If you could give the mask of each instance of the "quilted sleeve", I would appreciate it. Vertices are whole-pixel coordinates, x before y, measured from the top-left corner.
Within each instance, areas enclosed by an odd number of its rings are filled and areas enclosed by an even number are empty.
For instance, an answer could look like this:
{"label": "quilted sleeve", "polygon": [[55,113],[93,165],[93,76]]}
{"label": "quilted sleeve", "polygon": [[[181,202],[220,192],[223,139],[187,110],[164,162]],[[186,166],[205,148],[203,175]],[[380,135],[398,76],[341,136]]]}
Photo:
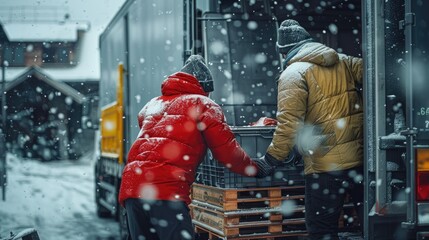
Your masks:
{"label": "quilted sleeve", "polygon": [[251,159],[244,151],[236,140],[234,135],[230,128],[225,121],[225,117],[220,107],[214,102],[207,106],[201,117],[198,127],[202,133],[208,147],[211,151],[215,159],[219,161],[233,172],[246,176],[255,176],[257,172],[256,164]]}
{"label": "quilted sleeve", "polygon": [[278,94],[277,119],[278,123],[272,141],[266,152],[281,162],[285,160],[288,156],[295,144],[295,139],[297,131],[304,120],[307,108],[308,89],[302,74],[298,71],[287,68],[282,74],[279,80],[278,87]]}

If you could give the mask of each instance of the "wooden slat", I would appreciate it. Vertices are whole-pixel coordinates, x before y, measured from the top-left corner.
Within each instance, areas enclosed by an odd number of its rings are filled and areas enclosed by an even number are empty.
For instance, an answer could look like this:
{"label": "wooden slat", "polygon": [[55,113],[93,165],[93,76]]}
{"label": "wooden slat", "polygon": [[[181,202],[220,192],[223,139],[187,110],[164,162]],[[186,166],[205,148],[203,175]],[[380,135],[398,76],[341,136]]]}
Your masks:
{"label": "wooden slat", "polygon": [[303,203],[304,195],[304,187],[302,186],[279,187],[263,188],[235,189],[226,189],[209,186],[198,184],[193,184],[191,195],[192,199],[214,205],[221,208],[225,211],[256,208],[271,207],[276,207],[281,206],[282,201],[289,200],[294,200]]}

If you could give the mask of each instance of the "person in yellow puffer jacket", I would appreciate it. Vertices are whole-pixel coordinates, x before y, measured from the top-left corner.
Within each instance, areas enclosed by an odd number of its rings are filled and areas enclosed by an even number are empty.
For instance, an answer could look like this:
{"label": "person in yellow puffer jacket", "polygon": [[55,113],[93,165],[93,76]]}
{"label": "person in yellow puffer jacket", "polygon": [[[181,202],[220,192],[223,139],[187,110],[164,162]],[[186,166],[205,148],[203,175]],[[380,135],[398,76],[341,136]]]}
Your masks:
{"label": "person in yellow puffer jacket", "polygon": [[288,19],[283,21],[278,30],[277,49],[284,58],[285,69],[281,74],[278,81],[278,102],[277,119],[278,123],[271,143],[268,148],[265,156],[259,160],[259,165],[265,164],[265,175],[271,174],[276,166],[286,159],[293,149],[297,149],[304,161],[305,187],[305,202],[306,226],[310,239],[338,239],[338,222],[343,205],[346,193],[350,193],[360,218],[363,213],[363,108],[362,99],[360,95],[360,86],[362,86],[362,59],[338,53],[333,49],[313,40],[308,32],[295,20]]}

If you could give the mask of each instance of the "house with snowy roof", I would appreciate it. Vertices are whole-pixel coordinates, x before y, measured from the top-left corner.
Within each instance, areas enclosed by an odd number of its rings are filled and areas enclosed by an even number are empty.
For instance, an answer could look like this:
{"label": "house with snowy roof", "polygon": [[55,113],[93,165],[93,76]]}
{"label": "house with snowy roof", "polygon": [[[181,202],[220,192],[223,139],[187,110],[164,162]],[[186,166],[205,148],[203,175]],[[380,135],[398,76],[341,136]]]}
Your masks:
{"label": "house with snowy roof", "polygon": [[81,120],[83,105],[85,101],[85,96],[75,89],[65,83],[54,80],[49,76],[40,68],[36,66],[31,66],[24,73],[12,81],[8,83],[5,89],[6,97],[6,140],[8,149],[15,153],[24,157],[33,158],[38,158],[42,160],[65,159],[76,159],[89,149],[85,148],[91,142],[86,142],[91,136],[90,132],[81,129]]}

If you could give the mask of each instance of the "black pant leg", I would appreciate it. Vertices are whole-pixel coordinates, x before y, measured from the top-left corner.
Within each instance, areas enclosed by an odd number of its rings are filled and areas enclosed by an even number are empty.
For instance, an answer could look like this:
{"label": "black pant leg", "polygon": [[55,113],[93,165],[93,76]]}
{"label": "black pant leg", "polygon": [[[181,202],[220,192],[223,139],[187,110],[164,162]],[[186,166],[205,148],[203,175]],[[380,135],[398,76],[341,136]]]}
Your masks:
{"label": "black pant leg", "polygon": [[364,194],[363,173],[363,167],[357,167],[359,168],[355,168],[348,171],[348,174],[350,185],[349,193],[352,201],[354,205],[355,209],[360,225],[361,231],[363,231],[363,227],[364,204],[363,205],[364,198]]}
{"label": "black pant leg", "polygon": [[338,221],[344,202],[345,190],[343,187],[343,180],[341,176],[327,173],[320,173],[318,174],[310,174],[305,176],[305,213],[306,225],[309,235],[309,239],[338,239]]}
{"label": "black pant leg", "polygon": [[142,239],[149,240],[160,240],[156,233],[154,227],[151,222],[151,217],[148,211],[151,207],[148,205],[144,205],[146,204],[143,200],[139,199],[127,199],[125,202],[125,206],[127,214],[128,225],[129,233],[130,231],[130,236],[132,240],[138,240]]}
{"label": "black pant leg", "polygon": [[152,218],[152,222],[160,239],[177,240],[190,240],[194,239],[194,231],[192,221],[190,216],[189,209],[185,202],[179,201],[158,201],[151,206],[150,214]]}

